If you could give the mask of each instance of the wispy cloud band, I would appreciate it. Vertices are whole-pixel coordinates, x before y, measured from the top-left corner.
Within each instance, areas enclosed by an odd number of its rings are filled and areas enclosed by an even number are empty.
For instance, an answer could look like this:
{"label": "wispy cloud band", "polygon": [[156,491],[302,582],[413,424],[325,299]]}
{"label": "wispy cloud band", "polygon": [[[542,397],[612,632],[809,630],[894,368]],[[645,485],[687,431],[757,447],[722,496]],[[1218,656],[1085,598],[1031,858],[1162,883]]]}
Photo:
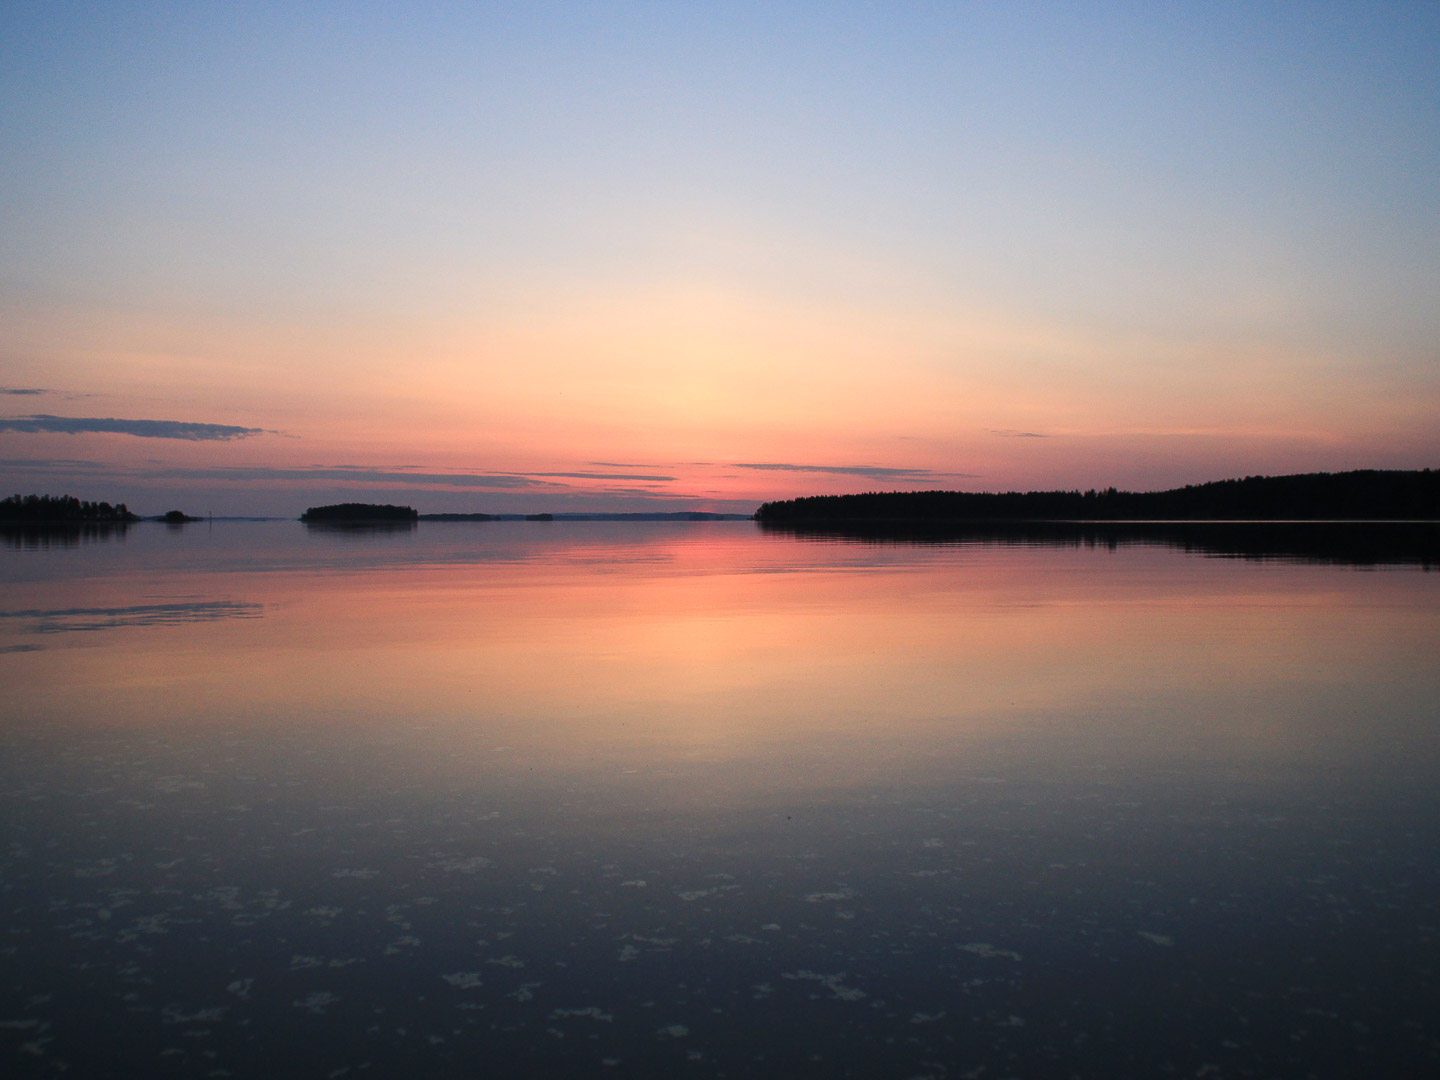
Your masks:
{"label": "wispy cloud band", "polygon": [[264,429],[220,424],[163,420],[80,417],[63,417],[43,414],[17,417],[0,417],[0,431],[77,434],[90,433],[115,433],[148,438],[158,438],[191,441],[225,441],[246,438],[265,433]]}
{"label": "wispy cloud band", "polygon": [[[0,466],[16,472],[63,468],[90,473],[123,474],[148,480],[170,480],[243,483],[337,481],[347,484],[378,484],[502,491],[563,491],[573,486],[558,481],[570,479],[614,481],[618,480],[669,481],[671,477],[583,472],[489,473],[457,472],[428,472],[405,466],[382,468],[354,465],[316,465],[293,467],[241,466],[186,467],[156,465],[139,469],[116,467],[106,462],[69,459],[0,459]],[[655,488],[624,489],[654,495]]]}
{"label": "wispy cloud band", "polygon": [[959,473],[943,473],[927,469],[872,466],[835,466],[772,462],[768,463],[734,463],[731,467],[755,470],[812,473],[854,476],[878,480],[921,481],[945,477],[973,478],[973,474]]}

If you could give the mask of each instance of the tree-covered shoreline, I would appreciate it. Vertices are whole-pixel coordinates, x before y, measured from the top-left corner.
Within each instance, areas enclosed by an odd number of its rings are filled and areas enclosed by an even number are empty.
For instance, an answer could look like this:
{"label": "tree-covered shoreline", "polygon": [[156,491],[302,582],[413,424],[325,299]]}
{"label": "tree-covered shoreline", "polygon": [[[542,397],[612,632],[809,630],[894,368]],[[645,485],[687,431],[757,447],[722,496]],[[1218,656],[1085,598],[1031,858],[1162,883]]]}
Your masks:
{"label": "tree-covered shoreline", "polygon": [[1167,521],[1440,520],[1440,471],[1426,470],[1360,470],[1349,472],[1244,477],[1155,492],[1107,490],[986,493],[951,491],[895,492],[815,496],[765,503],[756,512],[758,522],[781,525],[826,522],[925,522],[1046,520],[1063,521]]}
{"label": "tree-covered shoreline", "polygon": [[17,494],[0,500],[0,523],[8,525],[36,526],[100,524],[127,524],[141,520],[139,516],[131,512],[124,503],[95,502],[79,499],[69,495],[55,496],[34,494],[23,496]]}

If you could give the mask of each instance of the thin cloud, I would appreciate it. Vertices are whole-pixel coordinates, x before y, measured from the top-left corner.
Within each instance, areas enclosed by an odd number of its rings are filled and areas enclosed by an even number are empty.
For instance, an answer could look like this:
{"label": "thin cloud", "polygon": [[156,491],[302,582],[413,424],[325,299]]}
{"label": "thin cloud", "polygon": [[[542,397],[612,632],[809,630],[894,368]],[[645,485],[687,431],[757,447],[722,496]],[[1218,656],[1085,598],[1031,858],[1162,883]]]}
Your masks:
{"label": "thin cloud", "polygon": [[1026,438],[1048,438],[1049,436],[1044,434],[1014,429],[987,429],[990,434],[1003,437]]}
{"label": "thin cloud", "polygon": [[541,488],[559,489],[566,486],[515,474],[427,473],[349,466],[314,468],[223,467],[215,468],[171,468],[142,471],[145,479],[215,480],[234,482],[299,481],[329,480],[356,483],[444,486],[470,489],[517,490]]}
{"label": "thin cloud", "polygon": [[652,488],[624,487],[609,487],[579,492],[576,493],[583,496],[632,496],[679,501],[692,501],[700,497],[689,494],[661,493]]}
{"label": "thin cloud", "polygon": [[77,434],[86,433],[115,433],[147,438],[158,438],[188,441],[227,441],[246,438],[266,433],[264,429],[219,424],[161,420],[133,420],[109,418],[63,417],[43,414],[19,417],[0,417],[0,431]]}
{"label": "thin cloud", "polygon": [[[117,467],[109,463],[76,459],[16,459],[0,459],[0,466],[18,471],[62,468],[127,476],[134,479],[238,482],[339,481],[351,484],[396,484],[498,491],[563,491],[573,486],[556,482],[569,479],[613,481],[669,482],[676,478],[649,474],[578,472],[500,473],[446,472],[422,472],[412,465],[378,467],[347,464],[314,465],[291,467],[242,466],[176,467],[155,460],[140,468]],[[654,488],[644,490],[653,496]]]}
{"label": "thin cloud", "polygon": [[672,481],[677,478],[671,476],[651,474],[619,474],[580,472],[538,472],[524,475],[544,477],[608,480]]}
{"label": "thin cloud", "polygon": [[0,459],[0,468],[17,470],[36,469],[50,469],[59,468],[88,470],[113,468],[107,463],[81,459],[52,459],[17,458],[13,459]]}
{"label": "thin cloud", "polygon": [[12,388],[0,387],[0,395],[23,396],[43,395],[53,392],[44,388]]}
{"label": "thin cloud", "polygon": [[833,466],[787,463],[734,463],[732,467],[752,470],[813,473],[854,476],[877,480],[897,480],[920,481],[945,477],[974,478],[974,474],[958,473],[944,473],[926,469],[871,466]]}

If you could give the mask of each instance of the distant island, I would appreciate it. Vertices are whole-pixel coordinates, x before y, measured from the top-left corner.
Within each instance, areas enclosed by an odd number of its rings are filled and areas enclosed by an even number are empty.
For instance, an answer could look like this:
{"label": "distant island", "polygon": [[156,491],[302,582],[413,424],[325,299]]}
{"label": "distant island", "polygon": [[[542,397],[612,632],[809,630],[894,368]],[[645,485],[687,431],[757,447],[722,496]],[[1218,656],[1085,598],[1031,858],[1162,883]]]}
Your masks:
{"label": "distant island", "polygon": [[0,524],[39,527],[59,526],[127,524],[140,521],[141,517],[129,511],[125,503],[94,502],[78,499],[71,496],[32,495],[22,496],[17,494],[0,501]]}
{"label": "distant island", "polygon": [[171,510],[153,519],[170,525],[181,525],[189,523],[199,522],[206,519],[189,515],[179,510]]}
{"label": "distant island", "polygon": [[608,513],[592,512],[529,514],[443,513],[420,514],[418,519],[423,522],[528,521],[587,522],[666,522],[687,521],[691,522],[752,520],[753,515],[694,511],[647,513],[643,512]]}
{"label": "distant island", "polygon": [[895,492],[805,497],[762,504],[754,517],[763,524],[784,527],[891,523],[933,525],[968,522],[1063,521],[1099,522],[1142,521],[1440,521],[1440,471],[1424,470],[1360,470],[1349,472],[1244,477],[1155,492],[1107,490],[980,493],[953,491]]}
{"label": "distant island", "polygon": [[309,524],[357,525],[362,524],[390,524],[413,523],[419,519],[418,511],[410,507],[385,504],[344,503],[309,508],[300,516],[300,521]]}

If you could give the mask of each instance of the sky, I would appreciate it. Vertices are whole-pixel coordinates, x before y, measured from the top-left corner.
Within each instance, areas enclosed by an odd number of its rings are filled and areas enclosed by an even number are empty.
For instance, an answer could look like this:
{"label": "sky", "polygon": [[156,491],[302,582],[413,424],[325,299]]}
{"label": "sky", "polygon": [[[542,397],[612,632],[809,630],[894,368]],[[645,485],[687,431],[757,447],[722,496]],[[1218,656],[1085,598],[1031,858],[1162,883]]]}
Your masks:
{"label": "sky", "polygon": [[1440,466],[1440,3],[1297,3],[659,3],[94,3],[5,0],[0,26],[0,488],[126,502],[136,511],[290,515],[327,501],[405,502],[425,512],[740,511],[793,495],[876,490],[1153,489],[1261,473]]}

